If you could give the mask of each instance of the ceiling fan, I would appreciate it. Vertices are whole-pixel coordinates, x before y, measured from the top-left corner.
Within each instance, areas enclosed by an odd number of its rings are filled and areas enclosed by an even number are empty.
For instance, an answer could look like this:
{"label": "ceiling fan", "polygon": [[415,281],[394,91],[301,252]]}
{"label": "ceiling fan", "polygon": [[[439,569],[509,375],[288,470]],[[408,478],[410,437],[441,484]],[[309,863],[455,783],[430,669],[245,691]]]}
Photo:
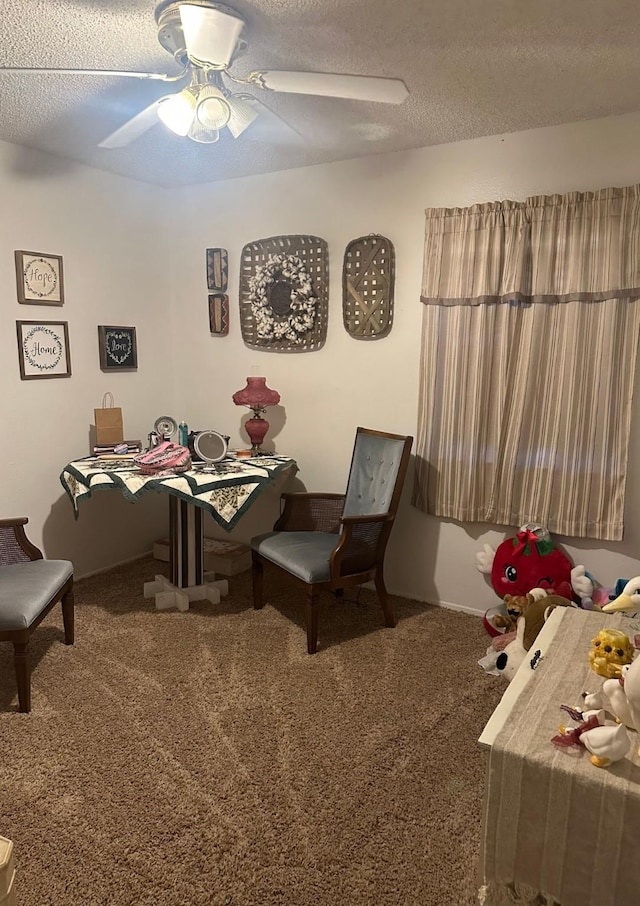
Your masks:
{"label": "ceiling fan", "polygon": [[315,95],[394,104],[402,103],[409,93],[402,80],[355,75],[309,72],[279,71],[258,71],[237,79],[228,69],[247,48],[246,21],[237,11],[216,0],[164,0],[157,8],[155,14],[159,42],[174,58],[182,70],[176,75],[128,71],[24,67],[1,67],[0,71],[99,75],[158,80],[183,84],[179,91],[161,97],[103,140],[99,147],[110,149],[128,145],[161,121],[174,133],[201,143],[212,143],[218,140],[221,130],[226,128],[236,139],[261,115],[286,125],[245,87],[275,92]]}

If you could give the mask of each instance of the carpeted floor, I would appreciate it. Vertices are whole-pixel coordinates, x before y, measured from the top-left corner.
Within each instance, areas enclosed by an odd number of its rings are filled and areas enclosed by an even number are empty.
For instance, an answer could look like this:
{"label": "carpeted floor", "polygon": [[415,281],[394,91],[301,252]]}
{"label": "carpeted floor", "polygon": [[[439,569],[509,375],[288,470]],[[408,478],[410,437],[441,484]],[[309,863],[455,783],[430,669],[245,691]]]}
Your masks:
{"label": "carpeted floor", "polygon": [[399,626],[385,631],[376,597],[363,590],[358,603],[327,597],[321,614],[318,655],[307,656],[302,599],[298,586],[268,570],[265,577],[268,604],[262,612],[251,609],[250,572],[232,579],[230,596],[217,605],[197,602],[188,613],[158,612],[142,595],[142,584],[165,566],[149,559],[76,583],[76,646],[64,647],[58,608],[33,637],[33,709],[30,715],[17,714],[11,644],[0,644],[0,833],[14,841],[19,906],[362,906],[466,906],[474,902],[485,761],[476,739],[505,688],[499,679],[484,674],[476,663],[488,644],[480,619],[402,599],[394,599]]}

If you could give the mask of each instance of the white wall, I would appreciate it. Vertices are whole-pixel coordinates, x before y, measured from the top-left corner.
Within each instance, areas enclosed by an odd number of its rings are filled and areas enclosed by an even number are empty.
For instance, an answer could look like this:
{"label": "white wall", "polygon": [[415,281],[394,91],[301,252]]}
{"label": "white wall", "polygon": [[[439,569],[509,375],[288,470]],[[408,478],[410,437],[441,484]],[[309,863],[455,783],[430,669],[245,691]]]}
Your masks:
{"label": "white wall", "polygon": [[[425,207],[462,206],[491,200],[630,184],[640,181],[640,114],[501,136],[173,191],[177,221],[185,226],[171,238],[175,261],[172,308],[175,371],[180,392],[179,415],[195,428],[211,427],[231,434],[233,443],[247,443],[240,426],[245,415],[232,404],[231,396],[249,374],[263,374],[282,397],[281,407],[268,413],[274,427],[268,436],[278,450],[294,457],[299,465],[299,478],[309,490],[343,491],[356,425],[415,435],[421,307],[419,302]],[[311,233],[328,240],[330,260],[330,311],[327,343],[321,351],[301,354],[277,354],[247,349],[241,339],[238,312],[239,258],[247,241],[288,233]],[[495,545],[513,531],[484,525],[459,525],[427,516],[410,507],[408,486],[388,553],[388,585],[394,591],[424,600],[439,601],[482,612],[498,600],[475,567],[475,552],[486,542]],[[341,273],[344,247],[353,238],[377,231],[392,239],[396,252],[395,324],[389,337],[369,343],[351,339],[342,326]],[[629,470],[626,541],[617,545],[576,541],[565,545],[576,562],[582,562],[604,584],[640,573],[640,520],[637,514],[640,491],[640,449],[637,439],[640,410],[636,404]],[[208,328],[205,247],[228,248],[230,263],[231,330],[227,338],[210,337]],[[235,536],[247,536],[256,529],[256,519],[240,525]]]}
{"label": "white wall", "polygon": [[[356,425],[415,434],[421,314],[419,299],[425,207],[464,205],[496,199],[640,182],[640,114],[304,169],[168,192],[0,142],[0,187],[3,217],[0,222],[0,421],[5,433],[0,515],[29,515],[32,539],[51,557],[70,556],[79,575],[143,553],[166,531],[166,500],[154,494],[132,507],[119,493],[103,493],[82,504],[78,523],[57,477],[68,460],[87,453],[93,410],[109,388],[124,410],[126,435],[144,439],[157,415],[169,413],[197,428],[213,427],[231,434],[233,444],[248,442],[240,427],[248,415],[230,402],[248,374],[263,373],[282,396],[282,405],[268,412],[273,426],[267,439],[298,460],[300,481],[310,490],[343,490]],[[330,257],[330,312],[327,344],[319,352],[289,355],[250,350],[241,341],[238,314],[239,255],[249,240],[295,232],[316,234],[328,240]],[[403,594],[483,611],[497,600],[475,567],[475,553],[485,541],[497,545],[507,530],[485,525],[459,525],[423,515],[409,505],[410,475],[387,560],[389,588]],[[341,261],[348,240],[378,231],[392,239],[396,252],[395,324],[389,337],[375,343],[352,340],[341,325]],[[566,549],[605,584],[640,573],[640,449],[636,427],[640,413],[636,399],[630,457],[625,541],[619,544],[573,541]],[[14,321],[34,319],[68,320],[73,374],[67,379],[20,381]],[[19,305],[16,298],[13,250],[21,248],[58,254],[64,257],[66,299],[63,307]],[[228,338],[209,336],[204,249],[216,246],[229,249],[232,322]],[[98,366],[97,325],[107,323],[137,326],[139,371],[105,376]],[[232,535],[243,539],[269,526],[277,508],[277,492],[261,500]]]}
{"label": "white wall", "polygon": [[[0,302],[0,424],[3,433],[0,494],[0,517],[29,516],[28,536],[50,556],[73,559],[77,576],[150,550],[152,541],[167,531],[166,502],[154,495],[133,506],[119,493],[100,493],[81,505],[78,523],[58,478],[67,461],[89,453],[89,425],[105,391],[110,390],[123,409],[126,437],[145,438],[154,421],[170,404],[173,383],[168,331],[168,232],[164,227],[164,193],[157,188],[101,173],[16,146],[0,143]],[[19,372],[15,321],[36,319],[68,321],[72,376],[67,378],[21,381]],[[63,306],[26,305],[17,303],[14,249],[53,253],[63,256],[65,300]],[[137,330],[139,371],[104,375],[98,364],[98,324],[135,326]]]}

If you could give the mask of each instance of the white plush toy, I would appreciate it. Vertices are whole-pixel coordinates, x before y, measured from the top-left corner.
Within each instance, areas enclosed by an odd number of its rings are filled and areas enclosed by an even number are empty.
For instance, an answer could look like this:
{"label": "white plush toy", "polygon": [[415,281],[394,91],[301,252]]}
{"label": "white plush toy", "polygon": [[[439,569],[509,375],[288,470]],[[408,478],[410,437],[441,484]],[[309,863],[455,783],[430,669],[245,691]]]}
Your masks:
{"label": "white plush toy", "polygon": [[599,726],[584,732],[580,735],[580,741],[588,750],[591,754],[590,762],[598,767],[607,767],[625,757],[629,752],[631,745],[631,740],[624,724],[618,724],[613,726],[607,725]]}
{"label": "white plush toy", "polygon": [[636,577],[628,581],[621,594],[614,600],[605,605],[602,609],[606,613],[625,611],[636,611],[640,610],[640,577]]}
{"label": "white plush toy", "polygon": [[634,665],[638,664],[638,658],[631,664],[622,666],[622,673],[620,678],[606,679],[599,692],[583,694],[584,706],[589,709],[604,709],[614,715],[616,719],[630,729],[637,730],[640,725],[635,722],[640,718],[640,705],[633,703],[640,695],[638,680],[640,673],[640,667],[635,667],[631,682],[628,682],[629,673]]}
{"label": "white plush toy", "polygon": [[518,618],[516,629],[516,637],[498,654],[495,664],[496,670],[510,682],[523,661],[534,648],[535,640],[552,610],[557,606],[574,607],[572,602],[559,596],[549,595],[538,599],[530,603],[523,616]]}
{"label": "white plush toy", "polygon": [[630,729],[639,729],[635,721],[627,695],[626,686],[626,678],[632,665],[624,665],[622,668],[622,674],[620,679],[606,679],[601,690],[608,700],[611,713]]}
{"label": "white plush toy", "polygon": [[516,626],[516,636],[497,656],[495,662],[495,670],[510,683],[527,654],[524,645],[525,617],[521,616],[518,620]]}
{"label": "white plush toy", "polygon": [[636,657],[632,663],[628,665],[623,673],[624,691],[626,696],[629,713],[631,720],[636,728],[640,728],[640,657]]}

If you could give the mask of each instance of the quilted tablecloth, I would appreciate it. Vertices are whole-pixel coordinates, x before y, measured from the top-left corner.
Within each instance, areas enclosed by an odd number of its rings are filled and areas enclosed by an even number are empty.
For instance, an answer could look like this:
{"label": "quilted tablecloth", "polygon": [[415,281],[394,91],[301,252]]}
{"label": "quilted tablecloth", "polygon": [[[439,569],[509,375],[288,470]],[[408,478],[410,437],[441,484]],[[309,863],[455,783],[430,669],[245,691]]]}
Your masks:
{"label": "quilted tablecloth", "polygon": [[149,475],[142,474],[130,460],[102,460],[96,457],[89,457],[73,461],[66,465],[60,476],[60,480],[72,503],[77,519],[79,502],[88,497],[96,490],[119,489],[128,500],[135,501],[149,491],[165,492],[207,510],[220,526],[230,531],[263,490],[274,483],[275,476],[287,469],[297,471],[296,461],[287,457],[271,455],[244,459],[227,459],[215,464],[195,464],[191,470],[177,474],[170,471]]}

